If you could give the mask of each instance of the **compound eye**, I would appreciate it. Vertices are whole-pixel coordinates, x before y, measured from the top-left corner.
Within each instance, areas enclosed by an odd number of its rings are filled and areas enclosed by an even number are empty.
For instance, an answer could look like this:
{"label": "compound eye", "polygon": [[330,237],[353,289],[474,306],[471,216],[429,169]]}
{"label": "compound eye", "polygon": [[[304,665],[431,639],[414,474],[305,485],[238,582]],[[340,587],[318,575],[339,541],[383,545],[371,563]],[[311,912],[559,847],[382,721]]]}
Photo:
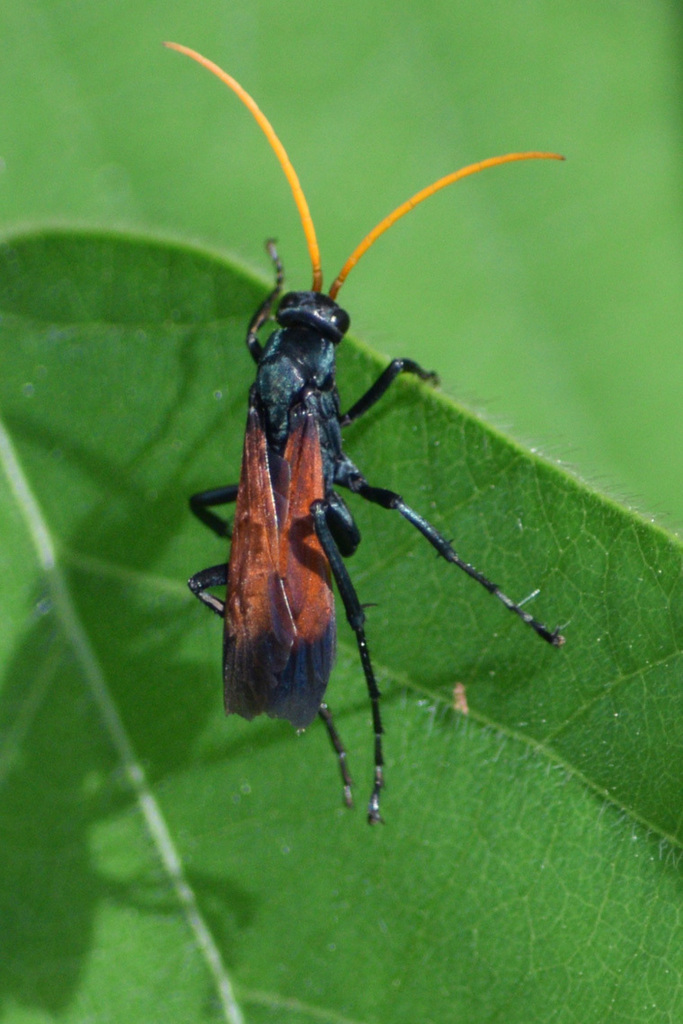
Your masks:
{"label": "compound eye", "polygon": [[331,317],[331,321],[339,331],[342,336],[348,331],[350,324],[350,319],[345,310],[338,308]]}
{"label": "compound eye", "polygon": [[300,303],[300,298],[298,293],[292,292],[287,292],[281,299],[278,308],[278,312],[298,306]]}

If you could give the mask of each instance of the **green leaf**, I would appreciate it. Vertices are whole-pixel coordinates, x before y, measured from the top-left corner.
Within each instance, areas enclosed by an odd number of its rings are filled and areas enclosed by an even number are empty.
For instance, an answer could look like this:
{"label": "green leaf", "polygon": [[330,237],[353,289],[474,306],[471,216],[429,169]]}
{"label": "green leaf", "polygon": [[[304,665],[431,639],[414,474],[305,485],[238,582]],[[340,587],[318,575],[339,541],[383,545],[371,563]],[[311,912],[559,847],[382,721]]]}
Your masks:
{"label": "green leaf", "polygon": [[[196,251],[130,237],[52,232],[20,235],[0,247],[0,307],[3,617],[0,722],[0,992],[7,1020],[330,1022],[651,1021],[679,1019],[683,963],[678,869],[682,825],[681,548],[674,539],[519,447],[426,386],[400,379],[377,407],[345,433],[348,452],[374,484],[395,488],[517,600],[539,587],[532,612],[566,633],[566,648],[549,649],[477,586],[441,560],[400,517],[350,498],[364,541],[348,567],[368,612],[368,637],[382,689],[388,784],[382,801],[386,827],[368,829],[362,812],[371,782],[372,740],[367,697],[352,635],[343,622],[329,696],[356,781],[357,810],[342,809],[337,767],[321,726],[298,737],[285,722],[224,719],[220,689],[221,623],[190,596],[184,582],[191,573],[226,558],[225,546],[188,515],[188,494],[237,479],[252,363],[243,343],[246,324],[266,289],[238,268]],[[338,350],[342,404],[354,402],[386,363],[348,339]]]}

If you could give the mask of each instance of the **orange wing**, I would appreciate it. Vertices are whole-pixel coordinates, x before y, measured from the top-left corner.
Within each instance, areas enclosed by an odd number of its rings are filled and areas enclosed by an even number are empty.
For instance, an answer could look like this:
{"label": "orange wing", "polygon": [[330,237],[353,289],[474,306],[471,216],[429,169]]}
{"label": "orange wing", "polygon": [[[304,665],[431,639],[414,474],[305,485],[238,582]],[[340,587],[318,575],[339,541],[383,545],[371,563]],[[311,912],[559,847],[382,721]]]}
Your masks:
{"label": "orange wing", "polygon": [[290,471],[290,484],[287,514],[280,535],[280,570],[295,627],[295,634],[288,663],[281,677],[282,692],[278,697],[277,707],[283,699],[285,712],[276,711],[277,717],[285,717],[300,728],[303,720],[308,724],[317,713],[323,699],[335,657],[336,631],[333,594],[331,588],[329,564],[315,532],[313,518],[309,510],[312,502],[324,497],[323,471],[317,419],[303,407],[296,417],[286,448],[284,457]]}
{"label": "orange wing", "polygon": [[264,427],[257,409],[251,407],[248,419],[229,566],[224,652],[225,713],[236,713],[250,719],[261,713],[289,720],[296,728],[307,727],[319,711],[335,656],[335,624],[329,565],[316,536],[309,508],[313,501],[324,496],[322,461],[316,417],[302,408],[295,420],[283,458],[268,450]]}

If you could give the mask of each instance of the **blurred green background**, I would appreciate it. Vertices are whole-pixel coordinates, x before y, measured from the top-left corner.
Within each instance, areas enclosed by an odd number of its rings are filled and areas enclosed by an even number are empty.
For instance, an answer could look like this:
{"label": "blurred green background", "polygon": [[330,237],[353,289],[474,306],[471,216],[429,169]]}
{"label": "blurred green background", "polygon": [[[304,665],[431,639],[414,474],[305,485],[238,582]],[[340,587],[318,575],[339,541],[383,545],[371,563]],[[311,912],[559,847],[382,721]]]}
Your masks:
{"label": "blurred green background", "polygon": [[349,0],[342,6],[262,0],[95,4],[5,0],[0,9],[0,232],[50,222],[120,228],[196,241],[233,254],[269,276],[262,241],[276,235],[292,287],[309,287],[307,257],[293,202],[275,159],[248,114],[225,88],[185,58],[162,49],[166,37],[197,48],[231,71],[257,99],[280,133],[301,178],[316,222],[328,283],[362,236],[395,205],[431,180],[463,164],[512,149],[555,149],[567,155],[567,164],[522,164],[493,171],[443,192],[386,235],[353,274],[341,294],[359,335],[387,355],[410,355],[440,372],[445,389],[521,439],[577,468],[582,476],[673,526],[683,523],[682,309],[681,110],[681,14],[679,5],[659,3],[437,2],[408,6]]}

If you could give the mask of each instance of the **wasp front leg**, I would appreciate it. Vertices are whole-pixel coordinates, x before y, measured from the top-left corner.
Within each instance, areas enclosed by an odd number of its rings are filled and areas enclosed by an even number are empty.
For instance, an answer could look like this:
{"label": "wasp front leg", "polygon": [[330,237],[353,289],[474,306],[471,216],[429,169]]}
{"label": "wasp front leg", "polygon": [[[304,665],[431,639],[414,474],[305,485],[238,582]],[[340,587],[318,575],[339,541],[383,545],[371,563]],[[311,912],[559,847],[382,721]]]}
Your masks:
{"label": "wasp front leg", "polygon": [[351,408],[347,413],[341,415],[339,420],[341,427],[345,427],[368,411],[385,393],[398,376],[404,373],[409,373],[424,381],[436,386],[439,382],[438,375],[434,372],[425,370],[413,360],[405,358],[398,358],[393,360],[371,387]]}

